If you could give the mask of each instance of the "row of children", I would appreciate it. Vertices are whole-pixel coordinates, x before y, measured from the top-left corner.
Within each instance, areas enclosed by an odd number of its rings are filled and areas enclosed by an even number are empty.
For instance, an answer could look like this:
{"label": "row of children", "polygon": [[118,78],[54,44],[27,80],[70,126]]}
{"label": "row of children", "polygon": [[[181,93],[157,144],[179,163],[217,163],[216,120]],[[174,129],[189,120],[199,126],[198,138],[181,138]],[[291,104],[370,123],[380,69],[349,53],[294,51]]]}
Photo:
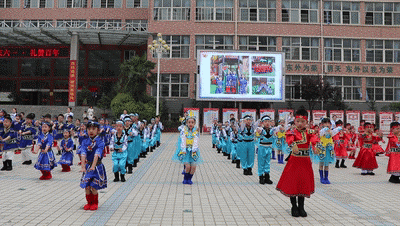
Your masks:
{"label": "row of children", "polygon": [[[163,128],[158,116],[147,126],[145,119],[141,122],[137,120],[138,114],[133,115],[134,119],[129,116],[125,117],[123,121],[117,121],[110,128],[103,124],[105,120],[95,121],[90,121],[85,124],[81,124],[75,133],[74,128],[60,127],[61,121],[53,122],[47,114],[42,120],[34,121],[35,116],[32,112],[26,118],[19,129],[14,128],[14,122],[9,115],[0,114],[0,142],[4,165],[2,170],[12,170],[12,159],[15,151],[19,148],[25,148],[21,156],[30,156],[31,151],[36,154],[39,153],[37,162],[34,167],[42,172],[41,180],[48,180],[52,178],[51,172],[57,165],[54,153],[52,149],[55,142],[55,136],[52,130],[53,128],[57,130],[57,134],[62,130],[63,137],[60,141],[56,149],[61,151],[62,155],[58,163],[62,166],[64,172],[70,171],[70,167],[73,163],[73,157],[74,143],[71,137],[71,134],[76,134],[78,141],[75,145],[82,164],[81,170],[83,173],[80,186],[86,190],[86,197],[88,204],[83,208],[86,210],[96,210],[98,206],[98,195],[97,190],[102,189],[107,187],[107,178],[105,168],[101,161],[108,150],[112,150],[113,169],[115,176],[114,182],[119,181],[119,173],[121,173],[121,181],[125,181],[126,165],[128,168],[128,173],[132,173],[132,167],[135,167],[140,157],[145,157],[146,153],[153,150],[160,145],[161,131]],[[107,133],[110,133],[110,139],[105,138]]]}

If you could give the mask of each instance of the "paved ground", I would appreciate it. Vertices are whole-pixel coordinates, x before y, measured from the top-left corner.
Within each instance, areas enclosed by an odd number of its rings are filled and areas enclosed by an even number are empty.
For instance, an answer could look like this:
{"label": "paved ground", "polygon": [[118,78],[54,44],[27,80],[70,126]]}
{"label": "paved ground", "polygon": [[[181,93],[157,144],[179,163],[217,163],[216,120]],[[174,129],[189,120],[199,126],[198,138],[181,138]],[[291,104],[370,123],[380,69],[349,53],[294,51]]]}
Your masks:
{"label": "paved ground", "polygon": [[[361,176],[359,170],[353,168],[341,169],[332,168],[330,175],[331,185],[321,185],[316,177],[316,192],[310,199],[306,199],[307,218],[294,218],[289,215],[290,211],[289,199],[274,189],[285,165],[278,165],[275,159],[271,165],[272,185],[258,185],[258,176],[246,176],[223,156],[210,148],[211,144],[211,137],[207,135],[201,137],[201,152],[205,162],[199,168],[193,179],[194,185],[182,185],[182,166],[170,161],[178,134],[163,134],[161,147],[139,163],[133,174],[128,176],[125,183],[113,183],[112,166],[110,156],[104,160],[109,178],[108,188],[100,192],[100,209],[95,212],[82,210],[85,201],[84,191],[79,187],[80,175],[78,166],[72,166],[72,172],[62,173],[60,167],[55,168],[52,181],[39,181],[40,172],[29,166],[21,165],[21,155],[16,155],[13,172],[0,171],[0,225],[175,225],[314,225],[400,225],[400,213],[398,202],[400,184],[396,185],[388,182],[389,177],[386,173],[387,157],[378,157],[379,168],[376,172],[376,176]],[[314,165],[315,175],[318,176],[317,165]],[[348,166],[354,161],[348,161]]]}

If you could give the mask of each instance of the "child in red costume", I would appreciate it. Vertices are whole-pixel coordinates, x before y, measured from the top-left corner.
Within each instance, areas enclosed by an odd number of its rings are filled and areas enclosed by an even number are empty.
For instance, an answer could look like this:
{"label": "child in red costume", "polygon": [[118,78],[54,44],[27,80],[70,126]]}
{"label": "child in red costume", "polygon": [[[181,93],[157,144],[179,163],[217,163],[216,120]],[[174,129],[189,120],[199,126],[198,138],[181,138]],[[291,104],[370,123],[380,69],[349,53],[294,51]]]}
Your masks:
{"label": "child in red costume", "polygon": [[376,159],[375,153],[372,148],[373,143],[377,141],[382,140],[382,137],[378,136],[379,135],[373,133],[374,130],[373,125],[367,122],[366,124],[365,122],[365,133],[360,136],[360,144],[361,148],[359,153],[353,165],[353,167],[362,169],[361,175],[376,175],[371,171],[378,168],[378,165]]}
{"label": "child in red costume", "polygon": [[[373,150],[376,154],[376,156],[379,156],[379,154],[383,154],[385,152],[381,146],[380,146],[379,142],[382,141],[382,143],[386,143],[385,142],[384,140],[375,140],[373,143],[372,148]],[[375,124],[373,124],[374,126],[374,133],[377,134],[381,134],[381,136],[383,136],[381,131],[378,129],[377,129]]]}
{"label": "child in red costume", "polygon": [[358,137],[356,132],[355,131],[355,127],[353,126],[352,125],[350,131],[349,135],[349,139],[348,148],[347,149],[350,153],[348,158],[351,159],[355,159],[356,147],[357,149],[358,143]]}
{"label": "child in red costume", "polygon": [[[305,197],[310,197],[310,195],[314,193],[315,189],[314,176],[311,162],[309,154],[310,144],[314,153],[316,153],[315,144],[319,141],[318,137],[306,128],[308,114],[306,110],[300,108],[296,113],[295,122],[295,128],[286,134],[286,140],[289,147],[292,151],[291,156],[288,161],[277,185],[276,189],[286,196],[290,197],[291,205],[292,203],[291,214],[294,218],[299,216],[306,217],[307,215],[304,209],[304,203]],[[296,204],[298,199],[298,205]]]}
{"label": "child in red costume", "polygon": [[[343,130],[338,133],[333,137],[334,143],[334,147],[336,158],[336,163],[335,168],[346,168],[348,167],[344,165],[344,163],[348,156],[347,151],[348,140],[347,129],[348,129],[350,124],[346,124],[345,130]],[[336,128],[342,126],[343,126],[343,122],[340,120],[336,122]],[[341,164],[340,162],[341,159]]]}
{"label": "child in red costume", "polygon": [[392,175],[391,176],[388,182],[395,183],[400,183],[400,123],[398,122],[392,122],[390,126],[391,128],[391,132],[388,136],[389,141],[388,143],[387,154],[389,157],[388,165],[387,169],[387,173]]}

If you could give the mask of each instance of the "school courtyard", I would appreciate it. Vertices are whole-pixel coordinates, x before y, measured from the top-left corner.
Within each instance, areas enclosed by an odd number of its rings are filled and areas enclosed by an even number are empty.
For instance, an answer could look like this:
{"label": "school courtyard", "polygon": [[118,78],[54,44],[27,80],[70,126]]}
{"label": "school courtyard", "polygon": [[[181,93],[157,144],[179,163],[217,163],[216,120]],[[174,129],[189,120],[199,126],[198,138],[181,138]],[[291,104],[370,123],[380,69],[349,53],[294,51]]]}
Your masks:
{"label": "school courtyard", "polygon": [[[127,176],[127,182],[113,182],[112,163],[110,154],[103,161],[106,166],[109,181],[107,189],[101,190],[99,198],[99,209],[95,211],[84,211],[83,206],[86,202],[83,189],[79,187],[81,173],[79,172],[80,166],[74,165],[70,173],[62,173],[59,166],[53,172],[53,179],[49,181],[39,181],[40,172],[29,166],[21,165],[21,155],[16,155],[13,162],[14,168],[12,172],[0,171],[0,225],[172,225],[336,225],[400,225],[400,213],[398,202],[400,184],[388,183],[389,176],[386,172],[388,158],[382,155],[377,158],[379,166],[375,176],[360,176],[360,170],[350,167],[354,160],[347,160],[348,169],[331,169],[330,175],[331,185],[320,185],[317,165],[313,165],[317,191],[305,203],[305,208],[308,214],[307,218],[293,218],[290,214],[290,200],[275,189],[284,165],[278,165],[276,159],[271,162],[271,178],[274,185],[259,185],[257,175],[244,176],[241,169],[236,169],[235,164],[211,148],[211,135],[201,135],[200,149],[204,162],[193,177],[194,185],[182,185],[182,166],[171,161],[178,135],[177,133],[163,133],[162,138],[162,145],[140,162],[132,174]],[[253,173],[257,172],[257,162]],[[76,157],[75,164],[79,163]]]}

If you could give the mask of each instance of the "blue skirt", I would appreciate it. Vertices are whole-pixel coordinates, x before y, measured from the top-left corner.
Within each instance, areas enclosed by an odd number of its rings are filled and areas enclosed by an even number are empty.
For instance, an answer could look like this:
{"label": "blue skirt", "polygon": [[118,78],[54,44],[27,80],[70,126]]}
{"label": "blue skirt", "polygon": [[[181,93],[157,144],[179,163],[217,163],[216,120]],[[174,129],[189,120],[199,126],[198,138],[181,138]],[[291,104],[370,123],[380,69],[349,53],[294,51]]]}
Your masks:
{"label": "blue skirt", "polygon": [[39,157],[38,155],[38,160],[34,167],[35,168],[38,170],[50,171],[56,167],[57,165],[55,158],[54,152],[50,149],[49,150],[47,153],[40,152]]}
{"label": "blue skirt", "polygon": [[79,155],[81,154],[81,145],[78,145],[77,147],[76,154]]}
{"label": "blue skirt", "polygon": [[146,148],[147,150],[149,143],[147,139],[146,141],[142,141],[142,152],[146,152]]}
{"label": "blue skirt", "polygon": [[179,152],[180,154],[181,146],[181,138],[182,137],[178,136],[178,142],[177,140],[175,151],[172,157],[172,160],[176,162],[179,162],[180,164],[181,161],[180,157],[178,157]]}
{"label": "blue skirt", "polygon": [[212,134],[212,144],[217,144],[217,138],[215,134]]}
{"label": "blue skirt", "polygon": [[94,171],[89,171],[89,170],[91,166],[92,165],[86,164],[85,169],[86,167],[86,173],[82,173],[82,176],[80,186],[81,188],[92,187],[97,190],[107,188],[107,179],[106,172],[105,168],[103,164],[98,164],[100,165],[96,166]]}
{"label": "blue skirt", "polygon": [[272,148],[275,150],[282,150],[284,154],[289,154],[290,152],[289,148],[286,142],[286,138],[280,138],[280,139],[276,137],[274,137],[273,144],[272,143]]}
{"label": "blue skirt", "polygon": [[317,148],[321,149],[321,150],[326,152],[324,153],[318,154],[314,154],[311,148],[310,149],[310,155],[313,163],[321,163],[321,162],[325,165],[323,166],[328,166],[328,165],[336,162],[335,152],[334,151],[333,146],[328,146],[324,147],[320,145],[317,144]]}
{"label": "blue skirt", "polygon": [[64,151],[62,154],[62,155],[58,163],[58,164],[62,164],[69,165],[69,166],[73,165],[73,152],[68,152]]}

